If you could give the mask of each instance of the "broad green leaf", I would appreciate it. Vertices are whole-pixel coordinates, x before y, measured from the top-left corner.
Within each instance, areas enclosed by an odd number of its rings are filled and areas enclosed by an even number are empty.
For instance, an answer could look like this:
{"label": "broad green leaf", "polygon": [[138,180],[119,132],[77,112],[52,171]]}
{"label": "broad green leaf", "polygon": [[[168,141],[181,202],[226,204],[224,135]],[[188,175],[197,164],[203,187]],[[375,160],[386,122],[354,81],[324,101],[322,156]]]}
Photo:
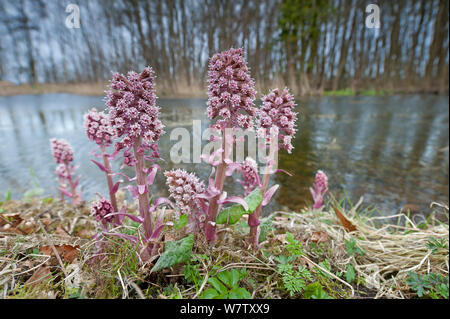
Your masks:
{"label": "broad green leaf", "polygon": [[221,294],[227,294],[228,290],[217,278],[213,277],[208,279],[208,283],[209,283]]}
{"label": "broad green leaf", "polygon": [[217,276],[219,279],[221,281],[230,288],[233,288],[233,281],[232,274],[228,271],[223,271],[219,273],[218,272]]}
{"label": "broad green leaf", "polygon": [[237,204],[223,209],[222,210],[218,215],[216,219],[216,223],[219,224],[227,224],[227,223],[231,225],[237,223],[240,219],[245,213],[244,209],[241,205]]}
{"label": "broad green leaf", "polygon": [[232,269],[231,272],[231,286],[233,287],[237,287],[238,282],[240,278],[240,272],[238,270],[234,269]]}
{"label": "broad green leaf", "polygon": [[251,299],[251,296],[250,292],[243,288],[238,288],[238,289],[241,293],[242,298],[245,299]]}
{"label": "broad green leaf", "polygon": [[212,288],[208,288],[202,293],[201,298],[202,299],[212,299],[218,296],[219,295],[217,291],[216,290]]}
{"label": "broad green leaf", "polygon": [[193,234],[190,235],[180,240],[176,241],[170,241],[166,243],[166,246],[164,251],[150,272],[160,271],[159,270],[173,266],[173,265],[189,261],[193,246],[194,238]]}
{"label": "broad green leaf", "polygon": [[249,209],[246,213],[250,214],[254,212],[259,205],[261,204],[263,197],[260,187],[259,189],[258,187],[248,195],[243,199],[246,201],[249,208]]}
{"label": "broad green leaf", "polygon": [[242,288],[236,288],[232,290],[231,290],[229,294],[229,299],[251,299],[251,295],[246,289]]}
{"label": "broad green leaf", "polygon": [[307,285],[304,291],[303,296],[306,299],[311,299],[313,295],[315,295],[317,296],[322,289],[322,287],[320,283],[317,282]]}
{"label": "broad green leaf", "polygon": [[257,188],[244,198],[248,206],[249,210],[246,212],[242,205],[236,204],[229,207],[223,209],[218,215],[216,219],[216,224],[233,224],[237,223],[244,214],[252,214],[260,204],[262,201],[263,196],[260,188]]}

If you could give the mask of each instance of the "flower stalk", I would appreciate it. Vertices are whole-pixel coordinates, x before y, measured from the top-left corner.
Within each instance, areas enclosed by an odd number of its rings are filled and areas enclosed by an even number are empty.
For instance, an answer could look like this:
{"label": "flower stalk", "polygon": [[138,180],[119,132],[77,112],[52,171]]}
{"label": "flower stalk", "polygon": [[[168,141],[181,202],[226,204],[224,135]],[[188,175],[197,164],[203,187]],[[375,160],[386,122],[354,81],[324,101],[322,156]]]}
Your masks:
{"label": "flower stalk", "polygon": [[232,49],[216,54],[209,60],[208,81],[208,103],[207,114],[210,120],[216,120],[212,127],[221,131],[222,140],[221,155],[221,159],[217,167],[213,185],[209,185],[214,194],[209,200],[208,210],[205,225],[205,236],[209,243],[213,244],[215,241],[216,218],[221,206],[219,202],[221,197],[227,169],[226,155],[226,149],[233,146],[234,141],[230,140],[228,136],[226,136],[227,128],[240,128],[249,129],[253,128],[253,117],[257,112],[253,104],[255,98],[256,92],[254,88],[254,81],[250,78],[249,71],[244,56],[244,51],[242,48],[236,49]]}
{"label": "flower stalk", "polygon": [[114,212],[118,212],[118,208],[117,201],[114,189],[114,185],[111,174],[112,174],[112,168],[109,160],[106,151],[104,143],[101,143],[100,147],[104,165],[106,170],[105,174],[106,176],[107,182],[110,198],[111,204]]}
{"label": "flower stalk", "polygon": [[[262,211],[262,207],[268,204],[271,197],[276,190],[278,185],[273,186],[270,190],[267,190],[269,182],[270,176],[276,172],[273,167],[277,154],[279,148],[284,149],[290,154],[293,148],[292,143],[292,139],[296,132],[295,123],[297,119],[297,113],[293,111],[295,104],[293,97],[286,88],[282,90],[276,89],[271,90],[267,95],[263,96],[261,108],[259,112],[258,129],[266,139],[266,143],[270,144],[270,149],[266,169],[263,176],[261,189],[263,196],[263,201],[249,217],[248,224],[250,227],[249,241],[254,249],[258,248],[260,216]],[[270,130],[268,137],[264,135]]]}
{"label": "flower stalk", "polygon": [[[113,171],[109,159],[109,155],[106,151],[106,147],[110,146],[112,142],[113,131],[110,125],[108,115],[103,112],[99,112],[94,108],[84,115],[84,124],[87,136],[90,140],[95,142],[99,147],[102,159],[103,159],[103,166],[99,163],[93,160],[91,161],[95,164],[105,173],[110,197],[110,202],[113,212],[118,212],[117,200],[115,194],[117,191],[117,187],[114,187],[112,176]],[[114,220],[116,224],[120,224],[117,216],[114,216]]]}
{"label": "flower stalk", "polygon": [[149,204],[149,197],[147,184],[146,179],[146,173],[145,168],[146,168],[144,155],[144,151],[141,144],[141,137],[136,137],[133,147],[134,154],[136,161],[135,168],[136,174],[136,178],[138,190],[138,194],[139,210],[140,216],[144,218],[144,227],[146,236],[150,236],[152,232],[152,224],[149,212],[150,209]]}
{"label": "flower stalk", "polygon": [[[52,138],[50,142],[52,154],[55,160],[58,165],[55,171],[58,177],[58,180],[60,184],[59,190],[61,193],[61,200],[65,201],[64,200],[64,196],[72,197],[72,205],[78,205],[81,201],[81,193],[77,189],[79,178],[75,180],[73,178],[76,169],[72,163],[74,158],[73,155],[73,149],[67,141],[63,139],[56,139]],[[69,186],[70,191],[65,188]]]}

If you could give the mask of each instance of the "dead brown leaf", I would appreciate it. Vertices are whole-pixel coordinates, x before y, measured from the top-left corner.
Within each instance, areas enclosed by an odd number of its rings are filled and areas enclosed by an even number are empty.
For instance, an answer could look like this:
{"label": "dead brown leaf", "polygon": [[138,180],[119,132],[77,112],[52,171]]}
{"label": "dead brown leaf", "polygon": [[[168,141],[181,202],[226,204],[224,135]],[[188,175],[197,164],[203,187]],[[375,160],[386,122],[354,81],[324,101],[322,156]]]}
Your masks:
{"label": "dead brown leaf", "polygon": [[345,216],[337,207],[333,205],[334,210],[340,222],[348,232],[356,231],[357,229]]}
{"label": "dead brown leaf", "polygon": [[326,232],[322,231],[317,231],[313,233],[310,239],[311,241],[319,244],[328,241],[328,237]]}
{"label": "dead brown leaf", "polygon": [[33,287],[39,284],[45,280],[46,279],[50,278],[51,274],[50,267],[45,265],[39,267],[33,274],[25,283],[25,285],[30,285]]}
{"label": "dead brown leaf", "polygon": [[35,232],[36,230],[36,224],[32,221],[24,221],[18,225],[17,228],[18,229],[21,231],[22,231],[27,234],[30,234]]}
{"label": "dead brown leaf", "polygon": [[57,226],[54,232],[54,234],[58,235],[62,237],[67,237],[67,238],[71,237],[70,235],[64,227],[61,224]]}
{"label": "dead brown leaf", "polygon": [[48,217],[43,217],[45,218],[41,218],[41,222],[46,226],[50,225],[53,221],[52,219]]}
{"label": "dead brown leaf", "polygon": [[23,219],[20,217],[20,213],[10,213],[8,214],[1,214],[0,217],[0,226],[9,225],[12,227],[16,227],[21,223]]}
{"label": "dead brown leaf", "polygon": [[[73,246],[64,244],[62,245],[55,245],[56,250],[62,259],[67,262],[71,263],[75,260],[78,255],[78,253],[79,245]],[[41,246],[40,251],[44,254],[52,257],[56,257],[52,248],[50,245],[46,245],[48,246]]]}

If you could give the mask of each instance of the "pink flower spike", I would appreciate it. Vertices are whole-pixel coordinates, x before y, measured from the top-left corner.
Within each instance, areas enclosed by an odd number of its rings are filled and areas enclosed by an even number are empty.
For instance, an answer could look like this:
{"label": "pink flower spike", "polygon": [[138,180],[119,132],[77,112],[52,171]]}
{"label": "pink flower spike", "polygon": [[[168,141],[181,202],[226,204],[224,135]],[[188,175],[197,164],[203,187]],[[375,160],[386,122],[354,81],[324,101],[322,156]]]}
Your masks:
{"label": "pink flower spike", "polygon": [[104,198],[100,198],[98,201],[93,203],[91,207],[91,213],[96,219],[96,220],[100,222],[105,226],[113,221],[113,216],[109,215],[113,213],[113,208],[111,202]]}
{"label": "pink flower spike", "polygon": [[256,113],[256,108],[252,105],[256,95],[256,91],[254,87],[254,82],[250,77],[248,68],[244,56],[244,52],[243,48],[233,49],[232,49],[215,54],[209,61],[208,81],[208,97],[209,95],[207,113],[208,117],[212,120],[218,118],[217,125],[222,129],[226,127],[227,123],[230,123],[232,127],[240,127],[247,129],[254,127],[251,119]]}
{"label": "pink flower spike", "polygon": [[52,154],[58,164],[68,164],[73,161],[73,150],[66,140],[62,139],[56,139],[52,138],[50,141]]}
{"label": "pink flower spike", "polygon": [[117,73],[113,75],[107,96],[106,105],[109,111],[110,123],[113,129],[116,138],[122,138],[117,147],[131,147],[137,137],[142,136],[144,144],[156,143],[164,132],[163,130],[164,126],[159,118],[159,107],[156,106],[156,95],[154,86],[154,73],[151,67],[147,67],[139,74],[132,72],[128,73],[128,78],[124,75]]}
{"label": "pink flower spike", "polygon": [[88,137],[91,141],[95,141],[99,146],[103,143],[106,147],[112,143],[113,131],[111,127],[108,115],[103,112],[99,112],[94,108],[84,115],[84,126]]}
{"label": "pink flower spike", "polygon": [[245,191],[246,196],[247,195],[257,187],[261,186],[260,180],[258,172],[257,162],[250,157],[247,157],[245,161],[241,164],[239,168],[238,168],[241,173],[242,179],[240,182]]}
{"label": "pink flower spike", "polygon": [[174,198],[176,206],[179,208],[182,214],[189,214],[200,209],[200,205],[198,195],[205,193],[205,187],[203,182],[199,180],[197,176],[192,173],[188,173],[184,170],[180,169],[173,170],[164,172],[166,179],[166,183],[169,188],[170,197]]}
{"label": "pink flower spike", "polygon": [[[291,153],[293,148],[292,140],[296,132],[295,123],[297,120],[297,114],[294,110],[296,105],[293,97],[289,92],[287,88],[280,90],[278,88],[272,90],[262,98],[262,105],[259,111],[259,116],[258,127],[267,131],[271,129],[275,129],[275,133],[278,129],[279,148],[283,148],[289,153]],[[270,142],[270,137],[268,137],[268,142]]]}
{"label": "pink flower spike", "polygon": [[316,173],[315,178],[314,189],[310,187],[310,191],[314,200],[313,209],[320,209],[323,205],[323,199],[325,195],[328,190],[328,179],[326,175],[323,171],[320,170]]}

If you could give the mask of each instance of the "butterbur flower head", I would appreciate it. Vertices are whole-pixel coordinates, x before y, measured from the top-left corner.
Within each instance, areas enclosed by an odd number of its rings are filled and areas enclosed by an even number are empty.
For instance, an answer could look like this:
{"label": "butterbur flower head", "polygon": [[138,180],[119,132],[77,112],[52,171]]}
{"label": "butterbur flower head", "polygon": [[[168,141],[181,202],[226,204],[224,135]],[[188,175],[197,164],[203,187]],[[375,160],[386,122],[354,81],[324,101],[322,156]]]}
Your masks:
{"label": "butterbur flower head", "polygon": [[233,127],[240,127],[244,129],[248,129],[253,127],[252,117],[256,115],[257,110],[253,104],[256,93],[254,86],[254,81],[250,78],[249,71],[244,56],[244,49],[230,49],[230,50],[215,54],[209,61],[208,82],[208,102],[207,115],[212,120],[219,117],[216,123],[218,127],[223,129],[229,124]]}
{"label": "butterbur flower head", "polygon": [[84,124],[87,135],[90,140],[95,142],[99,145],[103,144],[107,146],[111,144],[112,141],[113,131],[110,125],[108,115],[103,112],[99,112],[94,108],[84,115]]}
{"label": "butterbur flower head", "polygon": [[170,171],[165,171],[164,174],[166,178],[166,184],[168,185],[169,189],[170,196],[175,199],[176,204],[182,214],[187,214],[194,213],[200,209],[199,199],[196,196],[205,192],[205,187],[203,182],[199,180],[197,176],[193,173],[188,173],[184,170],[180,169],[175,169]]}
{"label": "butterbur flower head", "polygon": [[315,187],[317,191],[323,192],[323,191],[328,189],[328,178],[326,174],[322,171],[320,170],[316,173],[315,178]]}
{"label": "butterbur flower head", "polygon": [[284,148],[290,154],[293,148],[292,143],[292,139],[296,132],[295,123],[297,119],[297,114],[294,110],[295,106],[295,102],[293,97],[286,88],[282,90],[276,89],[271,90],[267,95],[263,96],[262,101],[262,105],[259,112],[259,128],[268,129],[276,127],[278,130],[278,135],[280,148]]}
{"label": "butterbur flower head", "polygon": [[316,174],[315,176],[314,189],[310,188],[311,193],[313,197],[314,203],[313,207],[314,209],[318,209],[322,207],[323,202],[323,198],[328,190],[328,178],[326,174],[322,171],[320,169]]}
{"label": "butterbur flower head", "polygon": [[112,222],[113,218],[113,216],[109,216],[107,217],[108,214],[113,213],[113,209],[112,205],[110,201],[104,198],[100,198],[100,199],[92,204],[91,209],[91,215],[93,215],[98,222],[102,222],[105,225]]}
{"label": "butterbur flower head", "polygon": [[55,170],[55,174],[57,175],[58,179],[63,180],[65,180],[69,178],[69,173],[68,173],[65,165],[63,164],[58,164]]}
{"label": "butterbur flower head", "polygon": [[249,157],[247,157],[245,161],[241,163],[239,170],[240,170],[242,179],[241,184],[245,191],[245,194],[248,194],[256,188],[254,187],[260,186],[260,181],[258,173],[258,169],[256,161]]}
{"label": "butterbur flower head", "polygon": [[62,139],[57,139],[52,138],[50,141],[52,154],[54,158],[58,164],[64,164],[68,165],[69,163],[73,161],[73,150],[66,140]]}
{"label": "butterbur flower head", "polygon": [[106,105],[109,111],[110,123],[114,130],[115,137],[119,138],[123,137],[121,141],[117,144],[119,148],[131,147],[137,137],[142,137],[144,142],[149,145],[158,141],[160,137],[164,132],[162,123],[159,119],[159,107],[156,106],[156,96],[154,86],[154,73],[151,67],[146,67],[141,73],[129,72],[127,76],[114,72],[109,89],[106,93]]}

